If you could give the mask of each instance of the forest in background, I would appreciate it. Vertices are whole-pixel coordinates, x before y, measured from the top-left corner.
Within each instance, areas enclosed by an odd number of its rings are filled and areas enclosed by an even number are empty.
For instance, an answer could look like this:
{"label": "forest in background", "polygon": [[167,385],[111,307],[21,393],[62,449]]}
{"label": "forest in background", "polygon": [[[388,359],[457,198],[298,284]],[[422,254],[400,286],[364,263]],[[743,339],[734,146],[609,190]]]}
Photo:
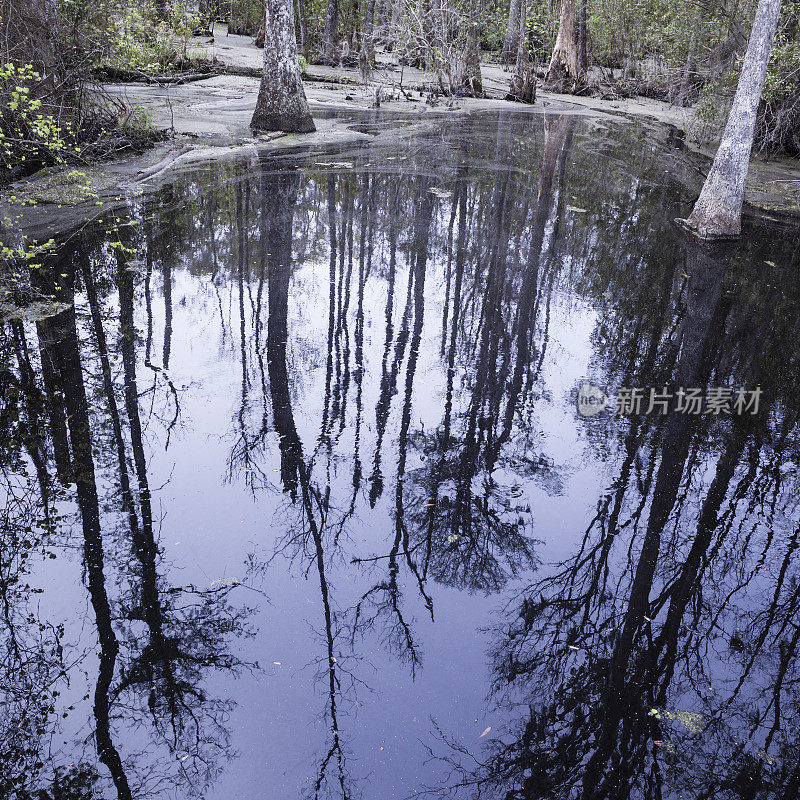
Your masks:
{"label": "forest in background", "polygon": [[[511,96],[532,101],[537,85],[569,93],[616,97],[644,96],[695,109],[693,135],[700,144],[711,144],[720,137],[733,98],[757,3],[753,0],[561,0],[294,0],[294,26],[301,70],[308,63],[359,66],[366,81],[376,60],[421,68],[429,75],[432,93],[481,96],[480,63],[508,64]],[[263,47],[265,0],[159,0],[133,3],[128,0],[0,0],[0,185],[55,163],[87,163],[131,148],[140,150],[165,134],[155,131],[141,112],[102,92],[103,83],[118,80],[154,80],[167,84],[207,74],[222,68],[197,55],[197,45],[212,36],[215,23],[226,23],[230,33],[252,35]],[[764,155],[800,154],[800,0],[784,0],[759,111],[753,146]]]}

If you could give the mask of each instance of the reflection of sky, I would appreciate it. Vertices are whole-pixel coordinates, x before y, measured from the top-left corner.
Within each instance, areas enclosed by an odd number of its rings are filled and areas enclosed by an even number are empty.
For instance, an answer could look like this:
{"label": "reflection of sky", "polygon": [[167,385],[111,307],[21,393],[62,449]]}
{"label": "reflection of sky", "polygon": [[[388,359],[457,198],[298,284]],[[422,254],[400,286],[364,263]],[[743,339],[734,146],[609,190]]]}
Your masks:
{"label": "reflection of sky", "polygon": [[[257,247],[251,254],[250,283],[241,299],[236,280],[235,224],[219,233],[221,280],[212,285],[207,252],[194,261],[190,247],[172,272],[172,339],[168,375],[179,394],[180,418],[165,447],[174,407],[165,381],[141,362],[147,318],[140,277],[137,281],[138,383],[155,517],[167,572],[165,583],[209,588],[216,581],[244,577],[251,561],[266,562],[299,517],[281,488],[280,455],[269,399],[264,403],[252,321],[257,289]],[[506,722],[488,707],[487,632],[508,599],[532,577],[525,573],[493,597],[429,583],[436,618],[432,623],[407,568],[400,566],[403,608],[422,653],[422,666],[413,682],[409,668],[389,653],[378,632],[357,643],[357,660],[347,659],[344,636],[336,644],[337,655],[360,683],[352,690],[345,683],[338,703],[350,774],[365,780],[364,798],[402,798],[443,778],[442,766],[426,762],[432,717],[446,734],[478,751],[480,734],[490,725],[496,732]],[[315,678],[325,651],[319,581],[308,560],[281,554],[254,583],[270,600],[244,587],[234,590],[233,601],[256,606],[255,638],[231,642],[240,659],[259,662],[264,670],[240,675],[207,672],[208,695],[236,700],[228,724],[238,758],[203,796],[208,800],[228,798],[294,798],[312,782],[330,740],[322,717],[326,704],[325,681]],[[601,381],[603,357],[592,342],[601,314],[574,284],[582,266],[563,256],[566,267],[556,282],[550,302],[547,353],[529,403],[517,413],[531,426],[526,438],[512,435],[492,476],[500,488],[520,493],[519,503],[530,504],[528,535],[542,543],[537,551],[543,562],[559,561],[573,553],[618,467],[618,423],[610,413],[581,420],[574,407],[574,391],[584,379]],[[386,487],[374,510],[366,499],[377,433],[375,416],[384,348],[387,283],[374,267],[364,289],[364,370],[360,448],[364,485],[336,552],[328,548],[326,568],[335,612],[342,614],[387,574],[386,559],[357,566],[350,559],[387,555],[394,535],[394,478],[408,353],[398,374],[381,459]],[[288,359],[293,412],[306,460],[316,448],[323,412],[327,354],[329,262],[322,257],[295,265],[289,290]],[[424,327],[415,377],[410,434],[431,434],[442,424],[447,379],[440,351],[445,272],[438,246],[425,276]],[[45,616],[59,617],[79,609],[66,637],[91,653],[96,647],[77,553],[47,565],[48,590],[40,603]],[[330,471],[333,525],[349,504],[352,491],[356,385],[351,372],[345,427],[336,422]],[[457,350],[453,434],[460,435],[476,365]],[[160,366],[165,330],[162,280],[157,268],[152,278],[153,363]],[[266,414],[267,433],[252,455],[253,469],[231,462],[242,418],[251,438]],[[426,455],[409,442],[405,501],[408,514],[425,494],[410,491],[413,474],[427,465]],[[355,316],[358,299],[357,231],[348,319],[351,370],[355,369]],[[404,256],[399,254],[393,317],[396,338],[409,280]],[[126,560],[126,543],[109,536],[106,543],[109,592],[115,594],[115,559]],[[77,702],[93,681],[96,668],[90,655],[82,666],[89,678],[75,678],[65,696]],[[147,746],[141,734],[122,729],[115,739],[123,757]],[[445,237],[450,201],[438,199],[432,231],[440,247]],[[245,309],[247,399],[242,413],[240,299]],[[514,465],[542,459],[557,480],[517,473]],[[261,345],[268,391],[266,340],[267,287],[263,287]],[[316,456],[313,480],[323,487],[327,476],[324,447]],[[696,482],[707,484],[712,476],[701,453],[696,469]],[[113,507],[106,510],[106,531],[120,526]],[[313,224],[327,225],[327,208],[321,207]],[[116,320],[108,324],[109,340],[115,348]],[[622,175],[636,166],[622,160],[616,167]],[[74,714],[65,725],[65,739],[72,735]],[[376,263],[386,258],[382,244],[375,251]],[[551,218],[546,240],[554,234]]]}
{"label": "reflection of sky", "polygon": [[[241,389],[238,288],[234,281],[220,290],[226,335],[208,281],[182,269],[173,275],[173,331],[170,378],[181,390],[181,422],[167,452],[153,439],[149,474],[163,518],[161,536],[166,560],[180,566],[180,580],[204,584],[243,573],[248,553],[266,559],[296,513],[280,492],[279,453],[276,433],[266,436],[264,452],[256,456],[275,489],[252,494],[245,484],[246,472],[235,467],[233,484],[226,481],[227,462],[237,431]],[[432,624],[413,584],[404,580],[404,601],[423,652],[423,666],[412,683],[409,669],[388,655],[374,637],[362,645],[355,674],[371,688],[347,693],[341,707],[346,716],[341,725],[354,757],[351,766],[354,776],[371,774],[370,785],[384,797],[400,797],[438,774],[435,766],[421,767],[426,755],[418,740],[429,740],[431,715],[445,729],[475,740],[492,720],[483,716],[487,686],[484,628],[504,601],[440,586],[432,588],[436,621]],[[208,797],[255,796],[268,790],[281,798],[292,796],[325,745],[323,725],[317,719],[324,707],[323,684],[314,681],[315,668],[306,665],[323,655],[319,587],[314,570],[304,579],[306,564],[279,559],[268,570],[262,587],[271,601],[257,618],[258,636],[245,644],[247,655],[266,668],[264,676],[244,676],[233,684],[229,675],[211,691],[232,692],[238,702],[232,716],[233,744],[243,755],[222,777]],[[523,489],[532,506],[533,536],[545,542],[545,558],[564,556],[582,528],[598,483],[597,465],[588,463],[570,392],[587,367],[592,312],[563,308],[556,296],[551,309],[551,344],[543,369],[548,398],[535,406],[538,431],[531,443],[568,475],[567,493],[553,498],[529,480]],[[325,382],[326,300],[328,262],[299,265],[290,284],[289,349],[295,419],[307,455],[313,450],[321,419]],[[376,569],[350,567],[348,558],[387,553],[391,545],[394,484],[389,477],[378,507],[371,511],[363,495],[347,531],[344,558],[336,557],[328,572],[335,603],[342,611],[355,604],[381,573]],[[411,429],[432,431],[442,422],[446,377],[439,356],[443,267],[429,263],[426,279],[425,325],[415,381]],[[375,438],[375,415],[385,334],[386,280],[372,274],[364,292],[365,327],[361,454],[367,476],[371,470]],[[333,467],[334,503],[346,508],[351,491],[356,389],[351,382],[347,425],[338,438]],[[390,477],[396,464],[396,441],[405,375],[401,370],[384,444],[384,470]],[[250,363],[249,423],[256,428],[262,414],[260,383],[255,363]],[[408,273],[404,267],[398,271],[395,294],[395,332],[399,324]],[[164,321],[158,299],[154,297],[154,353],[159,353]],[[151,371],[140,365],[140,391],[152,384]],[[425,463],[410,449],[408,473]],[[512,471],[497,470],[498,483],[516,481]],[[350,300],[352,337],[357,296],[355,283]],[[574,484],[587,503],[576,503],[571,488]],[[247,338],[253,337],[247,294]],[[140,306],[136,325],[145,329],[144,309]]]}
{"label": "reflection of sky", "polygon": [[[165,451],[165,428],[173,413],[166,384],[139,359],[137,377],[149,460],[148,469],[164,562],[174,566],[167,582],[208,587],[215,581],[244,576],[250,555],[266,562],[297,514],[281,491],[278,443],[269,409],[269,432],[254,458],[272,486],[250,491],[247,470],[234,466],[228,481],[228,463],[238,432],[242,385],[239,296],[235,273],[215,291],[208,276],[188,267],[173,270],[171,355],[168,376],[179,393],[180,417]],[[349,768],[355,778],[368,775],[374,796],[399,798],[439,777],[437,765],[424,766],[432,719],[471,746],[487,726],[499,723],[484,712],[489,678],[486,663],[487,636],[482,632],[503,604],[502,598],[431,585],[436,622],[432,623],[406,570],[401,585],[404,606],[424,658],[415,680],[374,635],[360,645],[353,673],[363,684],[340,698],[341,727],[350,753]],[[256,639],[233,644],[242,660],[258,661],[264,671],[233,676],[208,672],[209,694],[236,699],[230,722],[233,749],[242,754],[204,797],[293,797],[309,783],[326,748],[324,680],[314,679],[324,648],[318,578],[305,560],[278,557],[260,585],[270,602],[242,587],[238,600],[259,606]],[[556,291],[550,310],[550,342],[542,370],[546,392],[536,401],[533,433],[523,456],[545,456],[566,479],[566,492],[553,497],[532,479],[522,480],[522,497],[532,508],[530,536],[543,542],[542,557],[547,560],[566,557],[583,526],[603,476],[584,443],[571,394],[590,363],[593,312]],[[326,360],[328,262],[298,264],[290,284],[288,357],[295,420],[307,457],[314,448],[323,411]],[[405,373],[400,370],[383,446],[384,494],[371,511],[364,490],[343,538],[344,552],[326,564],[334,605],[343,613],[386,572],[384,567],[350,567],[350,557],[388,554],[393,536],[394,473]],[[444,285],[443,265],[430,258],[426,273],[425,322],[414,386],[411,432],[435,430],[442,422],[446,375],[439,353]],[[372,470],[375,439],[375,406],[378,399],[385,332],[386,279],[373,274],[365,286],[363,416],[360,448],[366,479]],[[355,426],[355,384],[350,382],[347,425],[336,437],[332,467],[333,503],[343,509],[350,501]],[[263,404],[254,344],[253,303],[257,287],[253,269],[245,304],[249,390],[245,418],[250,433],[260,427]],[[162,280],[158,272],[152,277],[153,363],[160,364],[164,332]],[[59,608],[86,608],[85,592],[74,568],[58,576]],[[401,256],[395,287],[394,328],[397,335],[409,275]],[[470,392],[458,385],[472,365],[456,362],[456,410],[465,411]],[[141,280],[137,287],[136,323],[143,343],[147,322]],[[357,264],[350,299],[351,368],[357,297]],[[512,468],[499,467],[494,476],[500,487],[520,484]],[[138,736],[129,731],[116,736],[121,753],[133,752]],[[423,456],[409,446],[407,474],[424,465]],[[126,555],[109,539],[107,577],[113,583],[113,554]],[[88,652],[92,650],[95,632],[88,626],[81,634]],[[324,453],[314,476],[324,482]]]}

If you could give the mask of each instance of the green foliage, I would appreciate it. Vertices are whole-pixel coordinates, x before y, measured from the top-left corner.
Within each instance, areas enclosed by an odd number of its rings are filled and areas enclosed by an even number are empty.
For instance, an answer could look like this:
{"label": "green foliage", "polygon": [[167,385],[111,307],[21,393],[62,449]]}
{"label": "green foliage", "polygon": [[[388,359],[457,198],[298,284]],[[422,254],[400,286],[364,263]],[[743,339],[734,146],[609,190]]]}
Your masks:
{"label": "green foliage", "polygon": [[229,32],[234,34],[254,36],[264,22],[264,4],[258,0],[232,0],[229,5]]}
{"label": "green foliage", "polygon": [[781,151],[796,155],[800,154],[800,0],[784,4],[782,24],[770,58],[756,134],[756,147],[764,151],[774,152]]}
{"label": "green foliage", "polygon": [[41,75],[29,64],[17,66],[12,63],[0,64],[0,178],[18,168],[23,168],[28,161],[35,164],[48,163],[63,163],[68,148],[67,139],[70,133],[68,121],[63,129],[46,110],[41,99],[36,97],[33,90],[41,81]]}
{"label": "green foliage", "polygon": [[113,34],[108,60],[116,66],[148,73],[162,72],[188,57],[187,50],[189,39],[200,24],[199,15],[182,2],[170,3],[162,11],[150,1],[140,4],[123,6],[117,14],[113,15],[111,23]]}

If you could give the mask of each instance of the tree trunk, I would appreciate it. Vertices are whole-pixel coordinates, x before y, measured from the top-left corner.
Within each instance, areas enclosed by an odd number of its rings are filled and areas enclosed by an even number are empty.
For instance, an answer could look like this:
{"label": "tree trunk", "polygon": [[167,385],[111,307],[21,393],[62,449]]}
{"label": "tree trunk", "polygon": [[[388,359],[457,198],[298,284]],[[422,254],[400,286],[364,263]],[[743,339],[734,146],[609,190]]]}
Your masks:
{"label": "tree trunk", "polygon": [[482,79],[480,64],[480,50],[479,43],[480,33],[478,0],[470,0],[468,11],[467,38],[464,57],[465,67],[464,89],[471,95],[477,97],[483,96]]}
{"label": "tree trunk", "polygon": [[322,46],[322,56],[325,61],[332,62],[336,60],[336,53],[338,42],[339,4],[338,0],[327,0]]}
{"label": "tree trunk", "polygon": [[725,238],[738,236],[741,231],[741,216],[745,183],[754,136],[756,117],[781,8],[781,0],[760,0],[733,103],[724,133],[713,164],[690,217],[682,223],[702,238]]}
{"label": "tree trunk", "polygon": [[374,26],[375,8],[376,0],[367,0],[362,32],[360,54],[360,60],[363,72],[366,76],[374,60]]}
{"label": "tree trunk", "polygon": [[361,30],[358,22],[360,15],[360,5],[359,0],[352,0],[351,12],[353,21],[350,39],[349,48],[349,53],[360,53],[360,44]]}
{"label": "tree trunk", "polygon": [[527,43],[525,34],[526,24],[526,0],[522,0],[520,4],[519,23],[519,33],[516,58],[515,75],[511,82],[508,98],[533,105],[536,97],[537,81],[535,71],[526,56]]}
{"label": "tree trunk", "polygon": [[522,0],[510,0],[510,4],[507,31],[501,54],[501,59],[504,64],[510,64],[515,57],[518,49],[518,42],[520,35],[520,27],[519,22]]}
{"label": "tree trunk", "polygon": [[582,0],[579,25],[578,42],[578,71],[580,75],[587,75],[589,63],[588,54],[588,12],[589,0]]}
{"label": "tree trunk", "polygon": [[578,55],[575,38],[576,8],[576,0],[562,0],[558,32],[546,78],[547,83],[563,88],[569,83],[578,80]]}
{"label": "tree trunk", "polygon": [[305,59],[306,55],[307,28],[306,13],[303,4],[303,0],[297,0],[297,10],[300,32],[300,53]]}
{"label": "tree trunk", "polygon": [[265,30],[272,34],[265,37],[264,56],[264,69],[255,110],[250,127],[258,130],[277,130],[289,132],[310,132],[315,130],[301,80],[294,26],[294,12],[292,0],[266,0]]}

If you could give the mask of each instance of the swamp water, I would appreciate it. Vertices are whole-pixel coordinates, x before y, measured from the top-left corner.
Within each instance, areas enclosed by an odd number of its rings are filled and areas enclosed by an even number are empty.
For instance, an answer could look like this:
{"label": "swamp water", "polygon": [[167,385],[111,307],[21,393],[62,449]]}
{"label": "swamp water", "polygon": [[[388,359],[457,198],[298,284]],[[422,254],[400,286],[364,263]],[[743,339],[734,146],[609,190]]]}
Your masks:
{"label": "swamp water", "polygon": [[[0,795],[15,798],[409,798],[796,798],[800,792],[798,462],[800,288],[796,231],[749,220],[740,243],[709,247],[685,236],[673,222],[689,210],[698,177],[677,140],[635,124],[507,113],[477,115],[390,130],[392,116],[351,118],[375,143],[332,154],[311,149],[187,167],[153,197],[134,202],[107,227],[75,232],[45,263],[37,288],[71,306],[47,320],[3,323],[1,400],[4,501],[0,548],[2,730]],[[734,399],[718,413],[647,413],[649,389],[731,387]],[[645,399],[638,413],[578,414],[575,394],[587,382],[613,398],[640,386]],[[734,407],[738,387],[760,392],[757,409]]]}

